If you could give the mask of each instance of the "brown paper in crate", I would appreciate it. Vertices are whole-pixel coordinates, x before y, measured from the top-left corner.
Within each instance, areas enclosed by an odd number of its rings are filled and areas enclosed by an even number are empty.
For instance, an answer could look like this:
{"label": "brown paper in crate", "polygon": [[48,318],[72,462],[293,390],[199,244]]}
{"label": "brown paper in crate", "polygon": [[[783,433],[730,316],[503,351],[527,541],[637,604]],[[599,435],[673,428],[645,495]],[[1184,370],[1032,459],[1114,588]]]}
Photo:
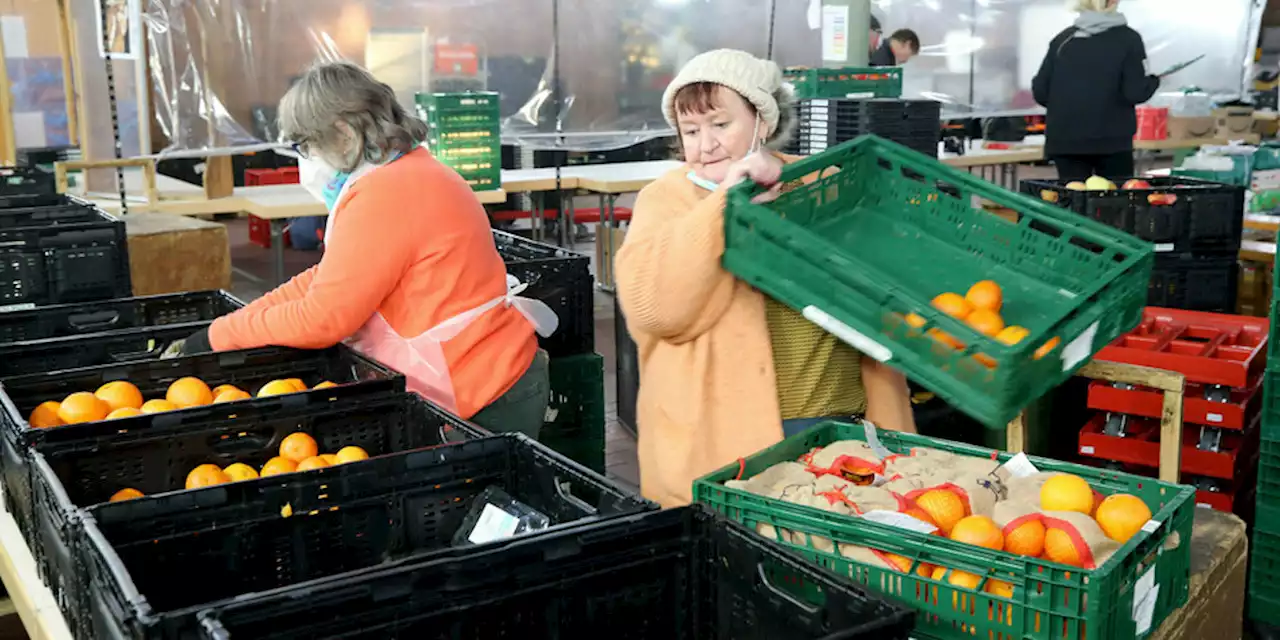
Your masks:
{"label": "brown paper in crate", "polygon": [[[848,516],[852,514],[851,506],[845,501],[840,491],[833,491],[829,494],[818,494],[813,486],[792,490],[782,499],[793,504],[811,507],[839,515]],[[791,533],[791,543],[802,546],[811,547],[819,551],[830,553],[835,551],[835,544],[828,538],[797,531]]]}
{"label": "brown paper in crate", "polygon": [[758,495],[771,498],[780,498],[787,490],[802,487],[812,487],[815,476],[807,471],[804,465],[796,462],[783,462],[774,465],[747,480],[732,480],[724,482],[727,488],[737,489]]}
{"label": "brown paper in crate", "polygon": [[[1087,569],[1094,569],[1104,564],[1122,545],[1118,542],[1109,538],[1094,519],[1088,515],[1075,512],[1043,511],[1043,522],[1047,530],[1058,529],[1066,532],[1080,559],[1080,567]],[[1051,556],[1048,547],[1048,535],[1046,535],[1046,557]]]}
{"label": "brown paper in crate", "polygon": [[936,449],[924,447],[918,447],[912,449],[908,455],[896,455],[883,459],[883,475],[890,480],[900,477],[910,477],[932,469],[936,469],[940,465],[946,464],[961,456]]}
{"label": "brown paper in crate", "polygon": [[[848,544],[838,544],[838,550],[840,555],[854,562],[876,568],[893,570],[902,573],[908,573],[913,563],[910,558],[863,546]],[[935,566],[925,563],[920,563],[915,574],[924,577],[930,577]]]}
{"label": "brown paper in crate", "polygon": [[839,475],[864,485],[872,484],[876,475],[882,472],[883,467],[880,458],[866,442],[852,440],[836,441],[823,448],[814,450],[802,457],[801,462],[807,465],[808,470],[816,475]]}

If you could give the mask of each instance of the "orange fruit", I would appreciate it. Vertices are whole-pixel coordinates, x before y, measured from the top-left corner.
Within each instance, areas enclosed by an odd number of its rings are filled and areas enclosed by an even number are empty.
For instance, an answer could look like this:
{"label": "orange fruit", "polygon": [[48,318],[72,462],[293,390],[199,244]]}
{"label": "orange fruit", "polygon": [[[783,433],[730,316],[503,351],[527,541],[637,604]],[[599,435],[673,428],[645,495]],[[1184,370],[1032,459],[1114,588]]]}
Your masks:
{"label": "orange fruit", "polygon": [[234,390],[235,391],[243,391],[234,385],[228,384],[222,384],[212,389],[211,393],[215,399],[220,395],[225,392]]}
{"label": "orange fruit", "polygon": [[1029,335],[1029,330],[1023,327],[1016,325],[1008,325],[994,336],[997,341],[1010,346],[1018,344]]}
{"label": "orange fruit", "polygon": [[1038,348],[1034,354],[1034,359],[1039,359],[1046,355],[1055,349],[1061,342],[1059,337],[1054,337]]}
{"label": "orange fruit", "polygon": [[143,412],[139,409],[128,407],[121,407],[110,412],[104,419],[111,420],[143,415]]}
{"label": "orange fruit", "polygon": [[1067,474],[1056,474],[1045,481],[1040,490],[1040,501],[1042,509],[1050,511],[1070,511],[1089,515],[1093,506],[1093,491],[1086,481],[1078,476]]}
{"label": "orange fruit", "polygon": [[932,305],[939,310],[958,319],[963,319],[969,315],[973,310],[973,305],[961,296],[955,293],[948,292],[937,295],[932,301]]}
{"label": "orange fruit", "polygon": [[972,357],[981,364],[992,369],[997,368],[998,364],[993,358],[983,353],[975,353]]}
{"label": "orange fruit", "polygon": [[161,399],[154,399],[144,403],[140,409],[141,413],[150,414],[179,410],[178,406],[167,400]]}
{"label": "orange fruit", "polygon": [[299,378],[291,378],[284,381],[289,383],[299,392],[308,390],[307,385]]}
{"label": "orange fruit", "polygon": [[1082,567],[1083,563],[1078,550],[1066,531],[1056,528],[1048,528],[1045,533],[1044,546],[1044,556],[1052,561],[1071,566]]}
{"label": "orange fruit", "polygon": [[[896,569],[901,572],[906,573],[910,571],[913,561],[910,559],[900,555],[886,553],[884,559]],[[930,577],[936,568],[934,566],[921,562],[916,570],[916,574],[922,577]]]}
{"label": "orange fruit", "polygon": [[339,460],[337,454],[322,454],[319,456],[329,463],[330,466],[334,465],[339,464]]}
{"label": "orange fruit", "polygon": [[262,386],[257,394],[258,398],[294,393],[299,391],[294,384],[286,380],[273,380]]}
{"label": "orange fruit", "polygon": [[231,482],[231,478],[221,469],[215,465],[211,464],[203,464],[198,466],[189,473],[186,479],[185,488],[189,490]]}
{"label": "orange fruit", "polygon": [[55,401],[46,401],[38,406],[33,410],[28,419],[29,427],[40,429],[64,425],[65,423],[59,415],[60,403]]}
{"label": "orange fruit", "polygon": [[1028,520],[1009,531],[1005,536],[1004,550],[1010,553],[1038,558],[1044,551],[1045,525],[1039,520]]}
{"label": "orange fruit", "polygon": [[1004,329],[1005,325],[1003,320],[998,313],[984,309],[976,309],[965,318],[965,322],[981,334],[991,337],[998,335],[1000,331]]}
{"label": "orange fruit", "polygon": [[949,536],[954,526],[968,514],[963,501],[954,493],[944,489],[929,489],[915,498],[915,505],[926,513],[945,535]]}
{"label": "orange fruit", "polygon": [[317,456],[310,457],[299,462],[296,468],[296,471],[301,472],[333,466],[322,457],[317,455]]}
{"label": "orange fruit", "polygon": [[323,381],[312,387],[312,390],[324,389],[329,388],[337,387],[338,385],[332,382],[327,381]]}
{"label": "orange fruit", "polygon": [[173,382],[167,390],[166,399],[177,407],[182,408],[207,405],[212,403],[214,399],[211,390],[202,380],[194,377],[186,377]]}
{"label": "orange fruit", "polygon": [[124,408],[137,409],[143,405],[143,396],[136,386],[126,381],[113,381],[102,385],[94,394],[113,410]]}
{"label": "orange fruit", "polygon": [[1114,494],[1104,499],[1097,509],[1096,514],[1096,520],[1108,537],[1119,542],[1124,543],[1136,535],[1151,518],[1152,514],[1145,502],[1134,496],[1127,494]]}
{"label": "orange fruit", "polygon": [[369,455],[365,450],[357,446],[347,446],[340,449],[336,455],[339,464],[369,459]]}
{"label": "orange fruit", "polygon": [[91,393],[87,392],[77,392],[66,397],[59,405],[58,416],[65,424],[73,424],[99,421],[105,419],[111,408],[104,402]]}
{"label": "orange fruit", "polygon": [[249,465],[242,463],[234,463],[224,468],[223,472],[234,482],[249,480],[258,478],[258,472]]}
{"label": "orange fruit", "polygon": [[279,449],[280,456],[299,463],[307,459],[318,455],[318,447],[316,441],[310,436],[301,432],[296,432],[284,438],[281,443]]}
{"label": "orange fruit", "polygon": [[1001,597],[1013,599],[1013,585],[1007,582],[996,580],[989,580],[985,590],[987,593]]}
{"label": "orange fruit", "polygon": [[996,282],[989,280],[983,280],[972,285],[965,296],[965,300],[971,304],[974,309],[996,312],[1000,311],[1003,301],[1003,293],[1001,288]]}
{"label": "orange fruit", "polygon": [[237,401],[249,399],[252,397],[248,393],[236,388],[230,388],[214,395],[213,404]]}
{"label": "orange fruit", "polygon": [[118,491],[110,497],[109,502],[119,502],[143,497],[144,493],[132,488],[126,488]]}
{"label": "orange fruit", "polygon": [[297,463],[287,458],[281,457],[274,457],[267,462],[261,470],[260,477],[267,477],[282,474],[293,473],[296,469]]}
{"label": "orange fruit", "polygon": [[999,526],[990,517],[979,515],[972,515],[963,518],[954,524],[949,536],[951,540],[994,550],[1002,550],[1004,546],[1004,537]]}
{"label": "orange fruit", "polygon": [[930,329],[927,333],[932,339],[941,344],[950,348],[958,350],[964,348],[964,344],[953,336],[938,329]]}

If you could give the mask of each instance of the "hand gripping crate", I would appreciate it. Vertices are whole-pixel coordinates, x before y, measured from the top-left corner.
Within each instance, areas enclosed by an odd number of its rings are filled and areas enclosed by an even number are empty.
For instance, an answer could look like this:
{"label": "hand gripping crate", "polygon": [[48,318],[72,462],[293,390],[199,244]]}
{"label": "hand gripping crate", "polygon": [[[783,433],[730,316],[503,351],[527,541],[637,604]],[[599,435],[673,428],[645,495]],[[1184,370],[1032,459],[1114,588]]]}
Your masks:
{"label": "hand gripping crate", "polygon": [[[362,356],[347,347],[341,345],[317,351],[273,347],[198,355],[164,360],[145,360],[13,377],[0,382],[0,471],[3,475],[5,505],[30,544],[33,535],[32,498],[29,447],[38,442],[62,442],[99,434],[101,430],[120,431],[179,424],[192,415],[218,411],[235,412],[242,407],[299,406],[315,403],[330,403],[375,393],[404,392],[404,376]],[[269,380],[299,378],[310,388],[322,381],[333,381],[338,387],[139,416],[33,430],[26,420],[35,407],[47,400],[61,400],[73,392],[94,391],[109,381],[126,380],[137,386],[146,399],[163,398],[170,383],[185,376],[196,376],[212,386],[232,383],[252,393]]]}
{"label": "hand gripping crate", "polygon": [[[443,412],[415,394],[387,392],[332,402],[295,403],[282,396],[264,404],[234,407],[229,403],[173,414],[177,419],[166,424],[151,424],[121,432],[108,423],[100,423],[93,433],[37,445],[31,453],[35,537],[30,545],[38,567],[73,629],[80,627],[82,637],[92,637],[87,628],[85,583],[75,567],[72,550],[80,531],[75,522],[79,511],[106,503],[118,491],[129,487],[149,496],[183,491],[185,476],[198,465],[212,463],[224,468],[233,463],[245,463],[257,469],[278,453],[281,440],[298,431],[314,437],[321,452],[332,453],[346,446],[358,446],[374,457],[490,435],[461,420],[442,418]],[[206,513],[216,518],[221,513],[213,508]]]}
{"label": "hand gripping crate", "polygon": [[519,433],[376,457],[359,463],[95,506],[84,512],[75,551],[87,590],[95,637],[130,638],[188,637],[198,628],[197,613],[209,607],[310,580],[370,569],[384,563],[456,554],[451,542],[475,501],[488,487],[495,486],[551,519],[552,526],[534,536],[655,509],[656,505],[631,495]]}
{"label": "hand gripping crate", "polygon": [[[1145,638],[1169,615],[1187,602],[1190,574],[1190,546],[1195,507],[1195,489],[1147,478],[1046,459],[1029,458],[1039,471],[1070,473],[1081,477],[1102,494],[1129,493],[1145,501],[1153,514],[1152,520],[1103,564],[1089,571],[1045,560],[986,549],[853,516],[846,516],[725,487],[726,480],[750,478],[779,462],[799,460],[813,449],[843,440],[876,442],[892,454],[909,454],[912,448],[927,447],[957,454],[1006,462],[1013,454],[916,435],[885,431],[847,423],[827,422],[694,481],[693,498],[755,531],[759,524],[799,533],[791,539],[805,540],[817,536],[836,543],[867,547],[906,558],[912,565],[908,572],[867,565],[805,544],[782,543],[836,573],[917,609],[915,637],[949,640],[980,638],[1024,638],[1040,640],[1077,640],[1087,638]],[[975,590],[916,574],[922,563],[967,572],[984,578]],[[984,591],[991,579],[1013,585],[1011,598]]]}
{"label": "hand gripping crate", "polygon": [[[762,188],[748,183],[731,189],[726,210],[724,266],[749,284],[784,303],[873,358],[891,364],[989,427],[1002,429],[1028,403],[1067,379],[1097,350],[1136,325],[1141,318],[1153,257],[1149,243],[1021,194],[1017,194],[873,136],[865,136],[784,167],[782,179],[797,186],[767,205],[750,202]],[[1026,327],[1030,334],[1014,346],[997,343],[931,306],[933,297],[947,291],[963,293],[974,283],[989,278],[1003,286],[1005,322]],[[1021,216],[1015,223],[979,208],[982,198],[1015,211]],[[964,344],[958,349],[930,338],[936,328]],[[817,178],[803,186],[797,182],[809,175]],[[907,314],[924,319],[912,326]]]}
{"label": "hand gripping crate", "polygon": [[[339,635],[349,638],[443,638],[477,640],[519,637],[571,640],[590,638],[623,638],[677,640],[777,640],[781,639],[906,640],[913,620],[909,611],[826,573],[698,504],[516,541],[498,549],[400,565],[358,575],[320,581],[207,610],[200,615],[206,639],[227,640],[270,637],[280,640],[297,640]],[[343,612],[336,620],[325,612]]]}

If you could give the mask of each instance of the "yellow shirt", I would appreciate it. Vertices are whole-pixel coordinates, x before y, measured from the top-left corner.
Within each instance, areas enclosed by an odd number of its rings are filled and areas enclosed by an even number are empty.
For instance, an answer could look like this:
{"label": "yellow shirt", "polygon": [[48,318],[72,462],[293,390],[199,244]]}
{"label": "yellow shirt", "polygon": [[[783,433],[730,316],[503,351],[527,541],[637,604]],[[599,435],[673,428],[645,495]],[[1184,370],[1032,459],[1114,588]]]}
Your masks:
{"label": "yellow shirt", "polygon": [[808,320],[800,313],[771,298],[766,297],[766,313],[772,346],[782,420],[861,414],[865,412],[866,398],[861,379],[861,353]]}

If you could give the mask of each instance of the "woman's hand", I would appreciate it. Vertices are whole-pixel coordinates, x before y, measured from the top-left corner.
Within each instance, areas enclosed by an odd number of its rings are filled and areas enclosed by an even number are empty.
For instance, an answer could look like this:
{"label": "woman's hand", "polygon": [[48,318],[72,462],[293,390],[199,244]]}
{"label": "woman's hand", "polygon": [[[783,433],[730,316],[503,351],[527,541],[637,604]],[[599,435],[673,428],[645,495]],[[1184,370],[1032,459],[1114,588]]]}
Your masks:
{"label": "woman's hand", "polygon": [[769,202],[776,199],[780,193],[782,185],[780,181],[783,164],[779,159],[772,154],[765,152],[752,154],[730,166],[724,180],[721,184],[726,189],[735,186],[745,179],[749,179],[762,186],[769,187],[769,190],[754,197],[752,201],[758,203]]}

